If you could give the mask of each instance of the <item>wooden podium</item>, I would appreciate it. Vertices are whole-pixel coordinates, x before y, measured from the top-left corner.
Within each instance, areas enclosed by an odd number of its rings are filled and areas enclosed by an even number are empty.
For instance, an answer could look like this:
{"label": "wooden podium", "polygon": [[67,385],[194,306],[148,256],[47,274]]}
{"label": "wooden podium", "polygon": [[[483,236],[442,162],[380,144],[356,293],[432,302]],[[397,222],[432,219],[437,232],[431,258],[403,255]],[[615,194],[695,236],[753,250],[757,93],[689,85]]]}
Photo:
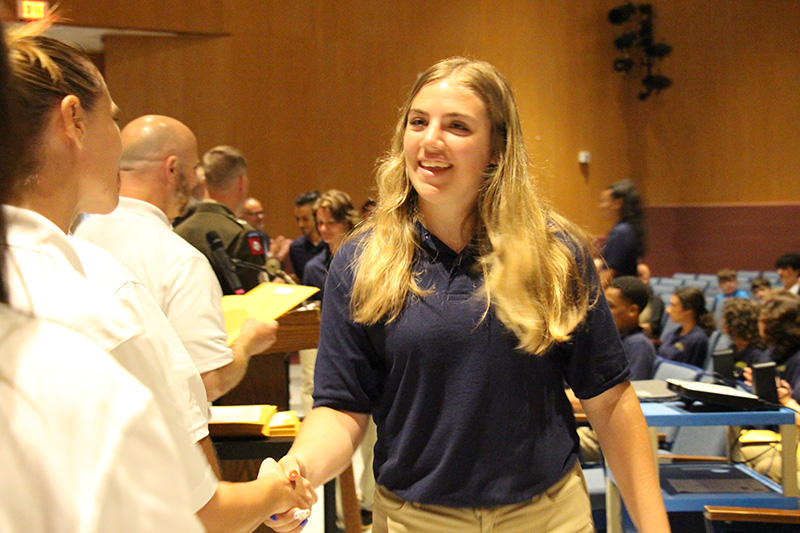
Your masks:
{"label": "wooden podium", "polygon": [[[220,405],[240,405],[263,404],[277,405],[279,411],[289,410],[289,353],[302,349],[317,348],[319,336],[320,313],[319,309],[291,311],[278,318],[279,327],[277,341],[267,352],[251,357],[246,374],[238,385],[215,402]],[[226,460],[222,459],[220,465],[223,481],[248,481],[256,479],[261,462],[257,459],[237,460]],[[272,531],[263,526],[256,531]]]}
{"label": "wooden podium", "polygon": [[235,405],[266,404],[277,405],[279,411],[289,410],[289,353],[304,349],[317,348],[319,338],[320,310],[314,309],[290,312],[278,318],[279,327],[277,341],[267,352],[252,357],[245,376],[238,386],[231,390],[216,402],[220,405]]}

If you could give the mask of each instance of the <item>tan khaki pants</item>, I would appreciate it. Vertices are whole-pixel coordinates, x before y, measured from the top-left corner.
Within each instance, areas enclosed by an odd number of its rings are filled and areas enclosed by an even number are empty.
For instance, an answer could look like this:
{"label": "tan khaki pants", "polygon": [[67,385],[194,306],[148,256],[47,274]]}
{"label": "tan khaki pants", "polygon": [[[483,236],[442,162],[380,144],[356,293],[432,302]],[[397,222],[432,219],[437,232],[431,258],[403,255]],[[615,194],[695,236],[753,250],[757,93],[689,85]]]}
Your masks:
{"label": "tan khaki pants", "polygon": [[372,533],[536,533],[540,532],[563,533],[586,533],[594,531],[588,494],[580,466],[576,463],[575,467],[557,483],[543,493],[524,503],[488,508],[457,508],[420,504],[404,501],[381,485],[376,488]]}
{"label": "tan khaki pants", "polygon": [[300,390],[302,407],[304,415],[308,415],[311,411],[313,406],[314,374],[317,355],[317,349],[305,349],[299,351],[299,360],[301,367],[301,386]]}
{"label": "tan khaki pants", "polygon": [[374,449],[377,439],[377,428],[371,416],[370,415],[364,437],[357,451],[361,455],[363,462],[363,470],[358,481],[359,497],[360,505],[363,510],[372,511],[374,506],[375,479],[373,469]]}

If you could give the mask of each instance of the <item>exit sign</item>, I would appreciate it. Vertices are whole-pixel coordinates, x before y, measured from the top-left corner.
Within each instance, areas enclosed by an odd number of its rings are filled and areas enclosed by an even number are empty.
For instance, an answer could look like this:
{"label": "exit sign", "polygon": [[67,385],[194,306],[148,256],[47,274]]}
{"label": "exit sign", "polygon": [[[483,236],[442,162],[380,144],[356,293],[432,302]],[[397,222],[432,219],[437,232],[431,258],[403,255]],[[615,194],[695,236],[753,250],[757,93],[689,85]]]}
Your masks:
{"label": "exit sign", "polygon": [[17,5],[18,17],[23,20],[37,20],[45,18],[49,13],[49,2],[43,1],[19,0]]}

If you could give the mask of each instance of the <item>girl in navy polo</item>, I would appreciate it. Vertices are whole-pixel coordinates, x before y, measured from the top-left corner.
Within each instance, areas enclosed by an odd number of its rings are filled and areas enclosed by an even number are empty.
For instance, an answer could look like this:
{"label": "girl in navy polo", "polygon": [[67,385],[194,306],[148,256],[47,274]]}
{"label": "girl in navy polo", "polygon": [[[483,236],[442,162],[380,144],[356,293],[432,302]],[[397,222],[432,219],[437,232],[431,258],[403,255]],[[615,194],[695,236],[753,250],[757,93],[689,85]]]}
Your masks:
{"label": "girl in navy polo", "polygon": [[582,401],[639,531],[669,531],[645,422],[630,383],[628,365],[580,230],[548,208],[531,181],[516,103],[507,80],[490,64],[456,57],[438,63],[419,76],[401,112],[391,148],[377,171],[378,198],[376,211],[333,258],[326,283],[315,382],[314,407],[283,464],[285,471],[297,470],[316,486],[343,470],[361,439],[370,413],[379,428],[373,467],[377,482],[373,529],[375,533],[407,531],[443,532],[464,531],[593,531],[589,501],[577,457],[578,445],[573,412],[564,392],[565,380]]}

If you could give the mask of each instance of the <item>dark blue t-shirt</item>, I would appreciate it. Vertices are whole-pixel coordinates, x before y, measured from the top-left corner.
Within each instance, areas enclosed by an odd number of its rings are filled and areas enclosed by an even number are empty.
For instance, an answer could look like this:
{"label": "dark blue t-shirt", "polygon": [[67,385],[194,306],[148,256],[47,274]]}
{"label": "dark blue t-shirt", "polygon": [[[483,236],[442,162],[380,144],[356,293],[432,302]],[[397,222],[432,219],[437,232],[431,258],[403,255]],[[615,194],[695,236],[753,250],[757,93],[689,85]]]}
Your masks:
{"label": "dark blue t-shirt", "polygon": [[605,261],[609,268],[615,270],[617,276],[629,275],[632,276],[637,276],[637,269],[639,250],[639,243],[633,228],[627,221],[619,221],[612,229],[609,234],[605,245],[602,252]]}
{"label": "dark blue t-shirt", "polygon": [[643,332],[641,328],[635,328],[634,330],[626,334],[621,335],[622,344],[629,361],[632,380],[647,380],[652,379],[654,366],[656,358],[656,353],[655,348],[652,342]]}
{"label": "dark blue t-shirt", "polygon": [[330,259],[330,253],[328,248],[326,248],[306,263],[303,273],[302,282],[303,285],[315,287],[321,289],[309,298],[311,300],[322,300],[323,298],[325,279],[326,281]]}
{"label": "dark blue t-shirt", "polygon": [[743,379],[743,375],[744,369],[755,363],[761,362],[765,360],[765,351],[750,345],[749,345],[740,351],[736,350],[735,345],[731,347],[734,349],[735,369],[737,379]]}
{"label": "dark blue t-shirt", "polygon": [[491,310],[482,321],[486,303],[477,295],[482,282],[469,249],[458,255],[419,225],[421,252],[415,268],[420,286],[433,291],[422,299],[411,295],[398,319],[369,326],[353,323],[349,312],[353,260],[358,240],[347,242],[332,260],[326,285],[315,378],[314,405],[361,413],[372,413],[379,431],[373,464],[377,483],[409,501],[458,507],[483,507],[523,502],[553,485],[575,464],[578,448],[573,412],[562,386],[565,379],[579,398],[591,398],[628,379],[628,363],[603,294],[569,342],[556,345],[541,357],[517,351],[517,341]]}
{"label": "dark blue t-shirt", "polygon": [[662,343],[658,352],[660,356],[674,361],[686,363],[699,367],[703,367],[708,354],[708,338],[706,334],[699,326],[694,326],[685,336],[681,334],[681,328],[679,327],[669,335]]}
{"label": "dark blue t-shirt", "polygon": [[303,278],[305,265],[316,255],[328,248],[327,244],[321,240],[316,246],[311,242],[306,235],[302,235],[290,243],[289,255],[292,266],[295,273],[301,281]]}

